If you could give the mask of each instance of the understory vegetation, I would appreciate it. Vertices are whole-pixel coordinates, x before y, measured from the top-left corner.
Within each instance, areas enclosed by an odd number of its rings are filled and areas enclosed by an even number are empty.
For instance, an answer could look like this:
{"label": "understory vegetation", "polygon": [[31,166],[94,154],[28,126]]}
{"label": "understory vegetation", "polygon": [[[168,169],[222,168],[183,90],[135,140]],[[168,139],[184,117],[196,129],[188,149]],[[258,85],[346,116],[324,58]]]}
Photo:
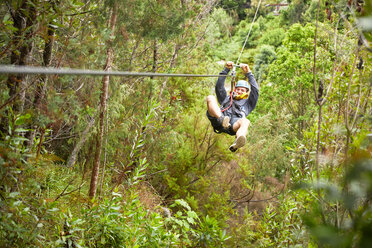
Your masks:
{"label": "understory vegetation", "polygon": [[[180,0],[157,1],[122,0],[86,1],[5,0],[0,6],[0,65],[7,65],[138,72],[217,75],[228,61],[247,63],[252,71],[260,88],[260,95],[256,109],[247,117],[250,121],[247,145],[232,154],[228,148],[234,141],[234,136],[215,134],[206,116],[206,96],[214,93],[215,77],[133,77],[77,75],[0,74],[0,236],[0,247],[369,247],[372,243],[372,122],[371,93],[372,71],[371,58],[372,2],[355,0],[322,1],[300,0],[283,1],[280,7],[273,6],[276,1]],[[237,67],[237,79],[244,79],[243,73]],[[248,33],[248,39],[240,57],[241,50]]]}

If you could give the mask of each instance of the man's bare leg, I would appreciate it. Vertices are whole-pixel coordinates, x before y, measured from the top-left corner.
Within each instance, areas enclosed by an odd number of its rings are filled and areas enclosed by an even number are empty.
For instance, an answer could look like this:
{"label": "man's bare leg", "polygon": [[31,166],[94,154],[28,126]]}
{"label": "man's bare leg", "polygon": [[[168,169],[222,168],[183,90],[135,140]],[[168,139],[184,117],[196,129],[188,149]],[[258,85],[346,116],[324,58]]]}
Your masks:
{"label": "man's bare leg", "polygon": [[217,101],[215,97],[211,95],[210,95],[208,96],[207,97],[207,101],[208,113],[213,117],[214,117],[218,118],[222,116],[222,113],[220,109]]}
{"label": "man's bare leg", "polygon": [[236,137],[242,136],[246,136],[248,132],[248,129],[250,122],[249,120],[245,118],[242,118],[240,119],[234,123],[233,128],[233,129],[236,133]]}
{"label": "man's bare leg", "polygon": [[237,137],[233,145],[231,145],[229,149],[233,152],[234,152],[239,148],[244,146],[246,142],[246,137],[248,130],[248,129],[250,122],[249,120],[245,118],[242,118],[240,119],[234,123],[233,128],[233,129],[236,133],[236,137]]}
{"label": "man's bare leg", "polygon": [[207,106],[209,115],[218,119],[222,122],[221,123],[224,128],[228,128],[230,125],[230,118],[227,116],[223,116],[217,101],[215,97],[213,95],[209,95],[207,98]]}

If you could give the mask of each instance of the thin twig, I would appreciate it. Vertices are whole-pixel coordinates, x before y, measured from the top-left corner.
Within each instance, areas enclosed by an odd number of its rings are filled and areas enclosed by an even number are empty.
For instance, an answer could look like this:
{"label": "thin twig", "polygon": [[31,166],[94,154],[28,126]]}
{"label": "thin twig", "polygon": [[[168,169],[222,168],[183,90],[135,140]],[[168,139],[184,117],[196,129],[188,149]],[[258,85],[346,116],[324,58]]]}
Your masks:
{"label": "thin twig", "polygon": [[17,93],[15,94],[4,103],[0,106],[0,110],[4,108],[6,106],[12,102],[20,95],[36,82],[36,80],[35,80],[32,82],[27,86],[21,90]]}
{"label": "thin twig", "polygon": [[73,178],[73,179],[69,181],[69,182],[62,192],[58,195],[54,201],[57,201],[60,197],[64,195],[64,194],[67,189],[75,179],[76,177]]}

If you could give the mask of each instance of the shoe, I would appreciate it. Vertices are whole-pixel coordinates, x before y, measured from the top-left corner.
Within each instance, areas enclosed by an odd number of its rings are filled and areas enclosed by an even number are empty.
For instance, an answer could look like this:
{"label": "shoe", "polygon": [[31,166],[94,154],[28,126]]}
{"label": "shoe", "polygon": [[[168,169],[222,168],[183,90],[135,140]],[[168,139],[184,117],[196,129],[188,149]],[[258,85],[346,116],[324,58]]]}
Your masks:
{"label": "shoe", "polygon": [[244,136],[240,136],[235,140],[234,144],[232,144],[229,148],[231,152],[234,152],[239,148],[244,146],[246,142],[246,137]]}
{"label": "shoe", "polygon": [[221,124],[224,129],[228,129],[231,125],[230,124],[230,117],[228,116],[223,116],[222,114],[222,116],[218,118],[218,122]]}

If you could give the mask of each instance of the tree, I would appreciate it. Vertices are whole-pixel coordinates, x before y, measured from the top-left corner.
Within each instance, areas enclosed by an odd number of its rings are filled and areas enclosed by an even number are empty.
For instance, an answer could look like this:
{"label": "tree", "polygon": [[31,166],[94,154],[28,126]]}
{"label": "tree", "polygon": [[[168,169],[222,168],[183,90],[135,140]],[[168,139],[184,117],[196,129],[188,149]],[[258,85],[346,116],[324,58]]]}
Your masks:
{"label": "tree", "polygon": [[313,25],[309,24],[303,27],[301,24],[295,24],[287,31],[286,36],[283,41],[283,46],[278,49],[276,55],[276,59],[269,68],[267,83],[271,85],[269,94],[270,94],[278,101],[278,105],[283,106],[292,116],[293,127],[297,133],[297,137],[302,138],[304,129],[309,126],[309,118],[312,113],[312,103],[310,95],[311,89],[312,75],[309,66],[312,56],[312,39],[314,35]]}
{"label": "tree", "polygon": [[[38,2],[35,0],[29,0],[15,1],[7,0],[6,3],[13,21],[13,25],[15,31],[13,35],[11,44],[12,50],[11,48],[10,64],[22,66],[23,65],[27,65],[27,59],[30,52],[32,48],[32,38],[34,35],[34,26],[36,17]],[[9,75],[7,80],[7,84],[9,91],[9,97],[11,98],[16,96],[16,94],[19,94],[19,86],[23,84],[25,77],[24,75]],[[13,108],[16,112],[19,108],[19,104],[14,104]]]}
{"label": "tree", "polygon": [[245,9],[251,7],[251,1],[249,0],[240,0],[236,1],[232,0],[221,0],[221,2],[222,8],[231,13],[235,13],[234,12],[238,14],[239,20],[244,20],[246,16],[246,14]]}
{"label": "tree", "polygon": [[289,26],[295,23],[302,23],[303,21],[303,13],[305,13],[309,6],[310,6],[311,2],[310,0],[293,0],[288,7],[289,8],[281,12],[281,22]]}
{"label": "tree", "polygon": [[263,45],[260,49],[258,54],[255,56],[254,61],[254,65],[253,69],[255,76],[256,79],[259,84],[267,77],[268,67],[275,59],[276,55],[273,47],[268,45]]}
{"label": "tree", "polygon": [[[105,117],[107,106],[107,99],[109,86],[109,82],[110,78],[109,75],[104,75],[102,81],[102,86],[100,102],[99,127],[99,131],[98,131],[96,148],[92,171],[90,187],[89,194],[90,198],[95,197],[98,183],[99,169],[100,165],[101,151],[104,132],[105,121]],[[114,1],[112,6],[111,13],[108,25],[110,32],[110,37],[107,42],[107,46],[106,61],[104,68],[105,71],[110,71],[113,63],[113,49],[112,44],[113,38],[115,34],[115,29],[117,21],[118,9],[118,5],[117,1]]]}

